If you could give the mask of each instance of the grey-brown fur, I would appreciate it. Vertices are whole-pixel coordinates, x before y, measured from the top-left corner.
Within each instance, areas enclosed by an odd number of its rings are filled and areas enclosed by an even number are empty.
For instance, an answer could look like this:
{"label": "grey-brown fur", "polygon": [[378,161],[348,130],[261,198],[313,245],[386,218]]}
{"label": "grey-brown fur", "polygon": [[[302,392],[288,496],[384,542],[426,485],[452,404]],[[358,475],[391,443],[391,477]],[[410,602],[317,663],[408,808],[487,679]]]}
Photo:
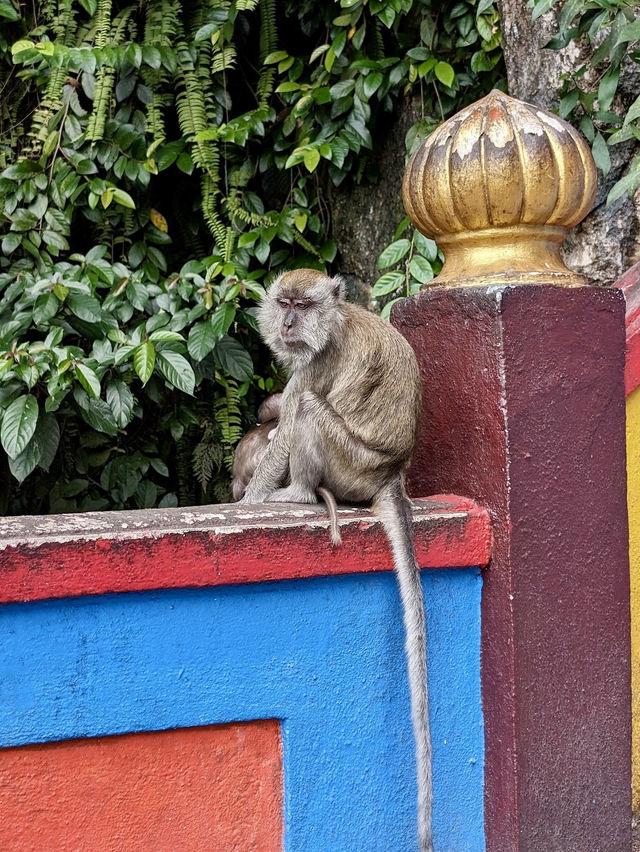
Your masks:
{"label": "grey-brown fur", "polygon": [[413,544],[411,507],[404,489],[404,473],[415,445],[421,407],[421,386],[417,363],[411,347],[391,325],[361,307],[343,302],[341,282],[313,270],[296,270],[282,274],[271,286],[260,310],[259,320],[262,337],[291,376],[283,395],[279,427],[247,488],[243,501],[317,502],[317,487],[328,488],[339,502],[370,502],[382,521],[392,549],[403,606],[412,715],[416,748],[418,784],[418,838],[421,852],[432,851],[431,823],[432,801],[431,755],[426,660],[426,634],[422,589]]}
{"label": "grey-brown fur", "polygon": [[[245,490],[277,429],[283,394],[277,393],[269,396],[263,401],[258,410],[258,424],[243,437],[235,448],[232,475],[232,493],[234,501],[238,501],[243,497]],[[336,546],[342,543],[339,526],[336,501],[332,493],[322,486],[318,486],[317,493],[324,502],[330,518],[330,533],[332,543]]]}

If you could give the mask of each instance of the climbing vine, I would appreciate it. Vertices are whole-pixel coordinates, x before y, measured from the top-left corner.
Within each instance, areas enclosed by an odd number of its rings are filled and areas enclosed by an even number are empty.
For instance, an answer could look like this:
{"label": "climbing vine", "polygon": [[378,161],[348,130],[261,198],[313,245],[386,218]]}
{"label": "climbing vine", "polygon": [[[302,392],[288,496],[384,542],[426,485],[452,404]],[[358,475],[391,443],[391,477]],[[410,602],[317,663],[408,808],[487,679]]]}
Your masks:
{"label": "climbing vine", "polygon": [[[422,117],[406,138],[408,151],[443,118],[495,85],[501,74],[501,38],[496,8],[486,0],[464,0],[445,8],[434,0],[280,0],[144,0],[138,4],[107,0],[45,0],[31,4],[0,0],[0,69],[3,91],[0,113],[0,435],[0,512],[39,512],[151,506],[226,499],[232,448],[251,420],[257,402],[284,379],[270,364],[256,334],[255,307],[270,276],[282,267],[306,265],[329,270],[338,257],[325,198],[327,186],[366,180],[375,172],[374,140],[403,99],[418,98]],[[374,299],[414,291],[440,268],[437,248],[404,222],[380,262],[382,276],[373,289]],[[406,272],[390,270],[402,261]]]}

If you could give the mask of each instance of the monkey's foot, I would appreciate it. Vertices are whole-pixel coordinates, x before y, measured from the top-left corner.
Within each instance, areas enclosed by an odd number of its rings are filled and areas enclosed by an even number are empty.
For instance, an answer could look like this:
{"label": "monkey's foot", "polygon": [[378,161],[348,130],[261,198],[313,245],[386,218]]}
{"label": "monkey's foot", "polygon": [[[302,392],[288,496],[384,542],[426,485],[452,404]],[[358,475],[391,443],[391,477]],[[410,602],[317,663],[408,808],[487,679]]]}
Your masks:
{"label": "monkey's foot", "polygon": [[269,502],[300,503],[317,503],[318,499],[315,492],[291,485],[277,490],[269,497]]}

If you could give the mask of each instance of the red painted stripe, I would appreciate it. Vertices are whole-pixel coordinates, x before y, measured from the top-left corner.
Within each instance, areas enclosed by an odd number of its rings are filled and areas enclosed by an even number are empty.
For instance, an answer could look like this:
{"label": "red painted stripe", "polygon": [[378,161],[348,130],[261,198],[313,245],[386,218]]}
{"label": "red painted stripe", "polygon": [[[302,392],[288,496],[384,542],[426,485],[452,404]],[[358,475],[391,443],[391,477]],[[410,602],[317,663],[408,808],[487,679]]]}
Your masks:
{"label": "red painted stripe", "polygon": [[626,303],[626,354],[625,377],[625,390],[627,396],[640,385],[640,261],[633,266],[617,281],[615,286],[619,288],[624,292]]}
{"label": "red painted stripe", "polygon": [[[390,552],[379,522],[368,511],[360,509],[339,510],[343,547],[333,548],[329,539],[327,516],[321,506],[252,506],[230,504],[186,509],[136,511],[8,518],[0,518],[0,602],[18,602],[60,597],[168,588],[197,587],[388,570],[392,568]],[[418,561],[423,568],[483,566],[490,560],[491,530],[489,511],[468,499],[446,495],[414,501],[414,526]]]}

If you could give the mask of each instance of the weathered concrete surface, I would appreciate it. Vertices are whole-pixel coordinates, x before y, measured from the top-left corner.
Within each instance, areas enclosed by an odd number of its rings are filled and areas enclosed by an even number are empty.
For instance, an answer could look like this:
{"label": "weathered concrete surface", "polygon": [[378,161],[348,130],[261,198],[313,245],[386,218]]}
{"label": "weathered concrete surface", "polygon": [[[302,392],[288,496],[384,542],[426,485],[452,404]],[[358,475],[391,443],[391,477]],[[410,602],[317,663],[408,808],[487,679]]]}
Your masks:
{"label": "weathered concrete surface", "polygon": [[[77,595],[161,588],[195,587],[338,574],[392,570],[391,554],[380,524],[367,508],[339,508],[339,521],[344,545],[335,549],[330,542],[328,517],[323,506],[283,504],[226,504],[191,508],[0,518],[0,602],[23,601]],[[446,495],[414,501],[414,528],[418,561],[422,568],[484,566],[489,560],[491,540],[489,513],[469,499]]]}

